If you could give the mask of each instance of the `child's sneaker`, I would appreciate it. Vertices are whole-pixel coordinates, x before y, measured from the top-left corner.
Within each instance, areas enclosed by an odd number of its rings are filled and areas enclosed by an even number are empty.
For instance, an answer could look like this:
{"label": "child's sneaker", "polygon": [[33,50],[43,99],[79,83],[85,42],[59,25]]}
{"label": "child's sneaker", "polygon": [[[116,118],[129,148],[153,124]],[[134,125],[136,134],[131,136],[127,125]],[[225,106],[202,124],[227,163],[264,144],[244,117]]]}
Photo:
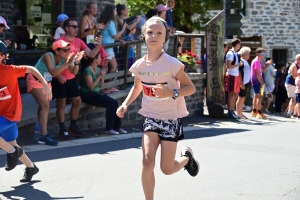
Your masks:
{"label": "child's sneaker", "polygon": [[127,131],[121,128],[119,128],[118,131],[120,134],[126,134],[127,132]]}
{"label": "child's sneaker", "polygon": [[74,137],[82,138],[84,135],[84,134],[79,128],[76,124],[75,126],[69,126],[68,132],[70,133],[68,134]]}
{"label": "child's sneaker", "polygon": [[186,166],[184,166],[184,167],[192,177],[194,177],[198,174],[200,167],[199,162],[194,159],[192,150],[191,148],[186,146],[187,147],[183,147],[181,152],[181,156],[184,156],[189,158],[189,160]]}
{"label": "child's sneaker", "polygon": [[70,136],[68,132],[65,130],[67,129],[63,130],[59,130],[58,137],[59,138],[63,140],[70,140]]}
{"label": "child's sneaker", "polygon": [[33,168],[29,168],[27,167],[25,168],[23,177],[20,179],[20,182],[30,182],[33,176],[34,175],[38,173],[39,171],[39,170],[36,166],[37,165],[33,164],[34,166]]}
{"label": "child's sneaker", "polygon": [[23,154],[23,150],[20,148],[16,146],[14,146],[15,150],[15,152],[13,153],[7,153],[7,161],[5,166],[5,170],[8,171],[9,171],[15,168],[18,163],[19,159]]}
{"label": "child's sneaker", "polygon": [[296,119],[297,117],[297,115],[293,115],[292,114],[291,119]]}

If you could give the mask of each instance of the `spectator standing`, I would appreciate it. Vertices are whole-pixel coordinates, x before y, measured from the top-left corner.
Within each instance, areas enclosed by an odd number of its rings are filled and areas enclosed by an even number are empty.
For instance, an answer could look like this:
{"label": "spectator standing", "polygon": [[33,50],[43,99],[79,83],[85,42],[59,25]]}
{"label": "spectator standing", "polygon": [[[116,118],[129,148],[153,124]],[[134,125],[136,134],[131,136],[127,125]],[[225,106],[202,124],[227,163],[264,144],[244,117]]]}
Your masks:
{"label": "spectator standing", "polygon": [[256,49],[256,56],[253,60],[251,64],[251,82],[254,93],[253,104],[253,108],[251,114],[251,116],[256,117],[260,119],[267,119],[267,117],[262,113],[261,108],[262,99],[261,90],[264,84],[263,78],[262,75],[268,68],[271,63],[269,60],[264,68],[263,69],[262,61],[266,55],[265,50],[260,47]]}
{"label": "spectator standing", "polygon": [[[0,33],[1,33],[5,32],[3,31],[6,30],[10,29],[8,25],[7,24],[6,20],[1,16],[0,17]],[[6,46],[7,47],[10,45],[11,41],[7,39],[6,39],[2,41]]]}
{"label": "spectator standing", "polygon": [[[62,40],[58,40],[53,43],[52,48],[52,52],[47,52],[40,58],[35,66],[36,69],[42,74],[51,88],[52,77],[57,75],[61,73],[64,69],[68,68],[72,72],[75,68],[73,61],[74,59],[77,64],[83,56],[83,52],[75,54],[73,53],[69,54],[70,44]],[[37,112],[38,120],[40,127],[40,133],[41,135],[37,143],[51,145],[55,146],[59,143],[51,137],[47,132],[47,128],[48,116],[50,104],[49,102],[43,94],[44,91],[42,83],[33,75],[30,72],[27,77],[27,92],[32,94],[35,99],[39,105]]]}
{"label": "spectator standing", "polygon": [[55,40],[65,35],[65,30],[63,28],[63,23],[66,19],[70,18],[65,14],[60,14],[57,18],[56,24],[60,26],[58,27],[57,28],[54,35],[54,40]]}
{"label": "spectator standing", "polygon": [[135,37],[136,40],[140,40],[141,38],[141,32],[142,28],[146,21],[152,17],[152,16],[156,16],[157,14],[157,10],[155,9],[152,9],[148,10],[147,14],[145,14],[141,15],[141,17],[139,21],[136,26],[136,30]]}
{"label": "spectator standing", "polygon": [[[188,114],[184,100],[184,96],[192,95],[195,91],[195,87],[184,71],[184,66],[181,62],[162,51],[163,45],[168,38],[168,34],[167,25],[165,21],[158,17],[153,17],[145,23],[142,31],[147,47],[147,55],[135,62],[130,70],[135,76],[134,85],[129,94],[121,106],[117,109],[117,115],[122,118],[128,107],[139,95],[143,91],[142,107],[139,111],[139,114],[144,115],[142,143],[143,158],[142,165],[142,184],[146,200],[154,199],[154,194],[155,180],[154,173],[155,159],[159,143],[161,146],[161,169],[164,174],[169,175],[176,173],[184,167],[191,176],[197,176],[200,167],[198,162],[194,159],[192,150],[188,147],[184,147],[181,152],[181,157],[175,159],[177,144],[178,140],[183,139],[182,125],[181,118]],[[180,89],[180,82],[182,86]]]}
{"label": "spectator standing", "polygon": [[166,18],[166,11],[170,10],[171,9],[161,4],[159,4],[156,8],[158,16],[165,20]]}
{"label": "spectator standing", "polygon": [[251,72],[251,68],[248,62],[250,55],[251,49],[248,47],[242,47],[239,51],[238,53],[241,57],[241,59],[243,63],[243,65],[239,67],[240,77],[240,91],[238,95],[238,98],[236,102],[236,108],[237,116],[244,119],[246,119],[248,118],[244,116],[242,112],[244,104],[246,98],[247,90],[250,89],[250,82]]}
{"label": "spectator standing", "polygon": [[[79,68],[79,63],[75,62],[73,71],[71,72],[68,68],[63,70],[60,74],[52,79],[52,84],[54,97],[57,98],[57,106],[56,115],[59,125],[60,129],[58,135],[61,139],[66,140],[70,139],[70,135],[77,137],[83,137],[84,133],[80,130],[76,123],[78,116],[80,108],[81,100],[80,96],[80,92],[77,81],[75,76],[78,72]],[[94,57],[98,53],[101,46],[102,41],[101,37],[94,38],[97,44],[93,50],[89,49],[84,42],[80,39],[76,37],[79,28],[76,19],[69,18],[64,21],[63,25],[66,35],[59,38],[70,44],[70,53],[76,54],[81,51],[84,51],[85,56],[90,57]],[[70,113],[70,117],[71,121],[68,131],[66,130],[65,125],[65,114],[66,98],[71,98],[72,104]]]}
{"label": "spectator standing", "polygon": [[[274,67],[273,62],[271,58],[266,58],[266,62],[270,61],[271,62],[270,65],[264,73],[264,81],[265,85],[264,90],[265,95],[269,98],[267,99],[273,99],[272,96],[274,95],[272,95],[274,91],[275,87],[274,80],[276,74],[274,70]],[[267,101],[266,104],[266,108],[265,112],[270,113],[268,109],[271,102]]]}
{"label": "spectator standing", "polygon": [[[169,27],[169,30],[172,32],[170,33],[177,34],[186,34],[182,31],[176,30],[175,26],[173,22],[172,15],[172,9],[174,8],[175,4],[175,0],[167,0],[166,3],[166,7],[167,7],[170,9],[166,11],[166,21]],[[178,49],[178,53],[182,53],[183,44],[185,39],[184,37],[179,37],[179,41],[180,45]]]}
{"label": "spectator standing", "polygon": [[295,80],[296,89],[295,90],[296,101],[295,112],[294,114],[298,116],[297,117],[298,121],[300,118],[300,69],[298,69],[297,72],[297,76]]}
{"label": "spectator standing", "polygon": [[33,162],[29,159],[25,153],[17,143],[16,140],[18,136],[18,131],[17,122],[19,122],[22,114],[22,105],[18,82],[18,78],[25,76],[25,73],[31,73],[42,83],[44,92],[42,93],[47,96],[47,100],[51,100],[52,98],[51,90],[47,82],[35,68],[31,66],[24,66],[5,65],[4,62],[7,57],[7,49],[5,44],[0,40],[0,74],[3,76],[0,80],[1,92],[0,103],[0,148],[4,150],[7,154],[7,158],[5,168],[6,171],[10,171],[15,168],[19,160],[26,166],[23,177],[20,180],[20,182],[30,182],[33,176],[33,175],[37,174],[39,170]]}
{"label": "spectator standing", "polygon": [[290,100],[288,108],[288,111],[286,115],[289,119],[289,117],[293,117],[294,108],[296,103],[295,98],[295,79],[297,76],[297,70],[299,69],[300,65],[300,54],[297,54],[295,58],[295,62],[290,65],[288,72],[288,74],[285,81],[285,86],[287,91],[287,95]]}
{"label": "spectator standing", "polygon": [[90,66],[84,69],[82,76],[82,83],[81,92],[82,100],[87,103],[94,106],[102,107],[106,107],[106,128],[105,133],[115,135],[121,133],[128,133],[121,128],[121,120],[116,114],[118,106],[118,102],[100,91],[101,84],[105,83],[102,81],[106,72],[106,68],[101,69],[97,67],[101,61],[100,55],[98,53],[95,58],[89,58]]}
{"label": "spectator standing", "polygon": [[[116,39],[117,41],[125,31],[127,27],[126,23],[123,24],[122,28],[118,33],[117,31],[115,23],[117,13],[115,5],[111,4],[108,4],[104,9],[101,14],[99,19],[99,23],[102,23],[106,25],[106,27],[102,32],[102,37],[103,37],[102,41],[102,45],[114,43]],[[105,48],[107,55],[105,62],[105,66],[106,68],[109,63],[110,67],[107,72],[116,72],[118,64],[117,63],[114,52],[113,48]],[[105,93],[120,91],[117,88],[113,87],[112,88],[108,88],[102,91]]]}
{"label": "spectator standing", "polygon": [[285,66],[285,64],[284,63],[280,63],[276,66],[277,68],[275,79],[275,87],[274,92],[276,97],[275,100],[275,114],[278,116],[282,116],[282,106],[283,104],[287,98],[287,94],[285,86],[284,87],[285,81],[285,76],[284,78],[283,73]]}
{"label": "spectator standing", "polygon": [[[117,14],[116,18],[117,26],[118,27],[117,30],[118,32],[122,31],[124,23],[128,24],[127,25],[126,29],[128,30],[132,30],[137,24],[139,21],[141,17],[142,16],[132,17],[134,18],[130,21],[127,21],[131,19],[127,18],[128,16],[128,9],[126,5],[120,3],[116,5]],[[122,36],[124,36],[123,34]]]}
{"label": "spectator standing", "polygon": [[[128,68],[130,68],[134,62],[135,58],[134,46],[132,45],[130,45],[128,51],[129,51],[128,54]],[[124,41],[134,41],[134,35],[136,31],[136,29],[134,26],[131,31],[130,29],[125,36],[124,39]]]}
{"label": "spectator standing", "polygon": [[227,55],[226,56],[227,72],[228,74],[226,78],[227,88],[228,94],[229,92],[228,105],[228,117],[231,118],[235,119],[239,119],[240,117],[235,114],[234,109],[236,101],[237,98],[240,91],[240,84],[241,84],[240,80],[239,71],[239,67],[243,65],[243,64],[238,55],[237,52],[240,49],[241,43],[240,39],[234,38],[232,41],[232,49],[228,51]]}

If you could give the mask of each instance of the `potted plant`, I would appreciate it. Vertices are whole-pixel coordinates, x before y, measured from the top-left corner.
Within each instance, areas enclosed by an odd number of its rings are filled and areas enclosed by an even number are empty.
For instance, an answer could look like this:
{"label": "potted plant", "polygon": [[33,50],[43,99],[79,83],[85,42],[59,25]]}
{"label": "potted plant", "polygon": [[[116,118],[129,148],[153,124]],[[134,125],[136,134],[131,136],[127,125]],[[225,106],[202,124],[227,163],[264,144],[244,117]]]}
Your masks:
{"label": "potted plant", "polygon": [[177,56],[178,60],[180,60],[185,66],[185,72],[189,72],[196,71],[197,68],[201,68],[201,61],[202,60],[198,59],[197,55],[190,52],[191,51],[186,50],[185,53],[179,53]]}

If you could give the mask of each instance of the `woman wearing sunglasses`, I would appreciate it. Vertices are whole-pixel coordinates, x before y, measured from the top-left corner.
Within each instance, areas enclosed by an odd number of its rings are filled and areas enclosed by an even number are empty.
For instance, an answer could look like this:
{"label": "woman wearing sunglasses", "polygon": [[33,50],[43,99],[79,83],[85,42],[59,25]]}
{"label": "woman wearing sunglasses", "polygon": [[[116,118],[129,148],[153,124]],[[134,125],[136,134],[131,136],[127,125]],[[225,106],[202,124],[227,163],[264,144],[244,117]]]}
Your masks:
{"label": "woman wearing sunglasses", "polygon": [[[52,51],[46,53],[40,58],[35,66],[36,68],[46,80],[51,88],[52,77],[59,75],[61,72],[67,68],[73,73],[77,73],[78,69],[74,67],[74,62],[77,63],[81,60],[84,52],[78,52],[77,54],[69,53],[70,49],[70,44],[62,40],[58,40],[53,43],[52,47]],[[40,125],[40,131],[41,135],[38,140],[38,143],[43,144],[52,145],[54,146],[58,144],[58,142],[48,135],[47,130],[48,113],[50,104],[43,94],[43,86],[41,82],[35,77],[31,74],[28,74],[27,79],[27,92],[32,94],[35,99],[39,105],[37,113],[38,118]]]}

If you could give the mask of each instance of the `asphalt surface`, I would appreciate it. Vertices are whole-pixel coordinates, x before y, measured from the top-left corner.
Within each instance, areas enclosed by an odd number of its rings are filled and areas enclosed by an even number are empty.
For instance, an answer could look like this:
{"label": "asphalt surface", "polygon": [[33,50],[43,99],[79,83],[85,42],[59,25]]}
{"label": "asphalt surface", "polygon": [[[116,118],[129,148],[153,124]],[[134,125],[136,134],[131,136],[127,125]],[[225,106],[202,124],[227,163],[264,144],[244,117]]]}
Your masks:
{"label": "asphalt surface", "polygon": [[[186,120],[185,129],[185,139],[178,143],[177,155],[179,156],[181,147],[186,145],[192,148],[201,165],[201,170],[197,177],[190,177],[186,171],[182,170],[171,176],[164,175],[159,169],[160,155],[160,150],[158,150],[155,170],[156,182],[155,199],[162,200],[181,200],[185,199],[200,200],[300,200],[300,135],[299,130],[300,121],[276,117],[272,117],[268,120],[251,119],[246,121],[211,120],[199,117]],[[144,198],[140,180],[141,158],[141,134],[138,129],[133,133],[115,136],[109,136],[93,137],[65,142],[61,142],[57,147],[51,147],[44,145],[27,145],[23,147],[29,156],[40,169],[39,173],[33,177],[33,182],[24,184],[19,182],[24,166],[20,164],[12,171],[6,172],[4,167],[0,168],[0,199],[31,199],[35,200],[68,199],[139,200]],[[6,155],[1,150],[0,157],[0,167],[5,165]]]}

